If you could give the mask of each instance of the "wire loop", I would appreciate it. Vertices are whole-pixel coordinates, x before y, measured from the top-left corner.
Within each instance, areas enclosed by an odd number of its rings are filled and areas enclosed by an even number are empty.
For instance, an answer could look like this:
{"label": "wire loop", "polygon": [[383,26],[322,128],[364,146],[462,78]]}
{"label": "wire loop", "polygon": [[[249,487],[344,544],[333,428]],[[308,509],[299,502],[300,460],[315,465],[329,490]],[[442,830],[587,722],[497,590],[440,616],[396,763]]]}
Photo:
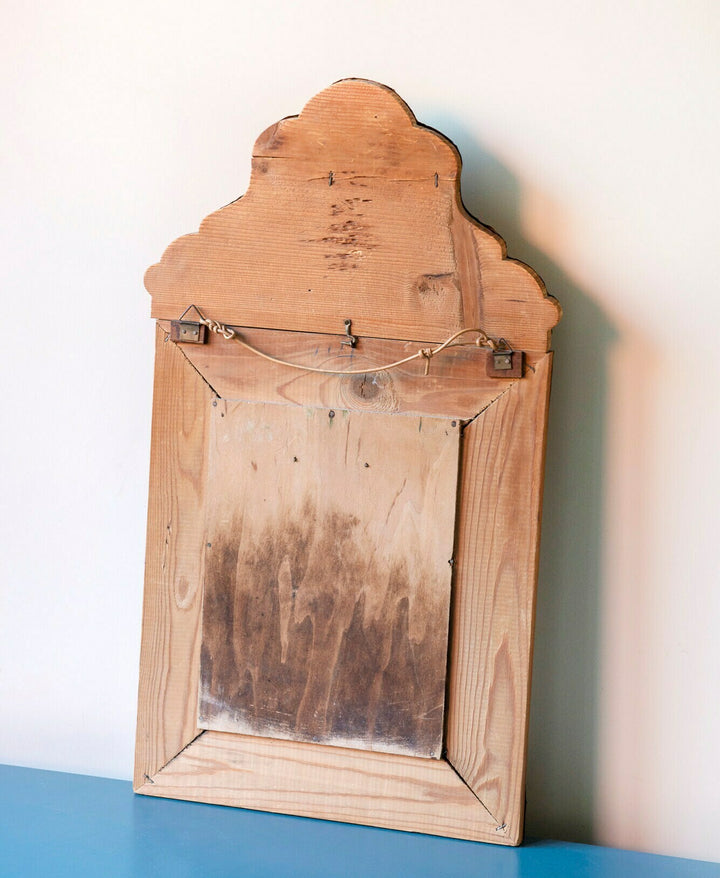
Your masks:
{"label": "wire loop", "polygon": [[[442,343],[434,347],[420,348],[416,353],[402,359],[381,366],[347,370],[322,368],[294,363],[275,357],[260,350],[245,340],[235,329],[220,322],[207,318],[196,305],[190,305],[184,313],[194,308],[200,318],[199,322],[206,326],[210,331],[227,339],[235,341],[254,354],[273,363],[298,370],[323,374],[340,375],[354,375],[376,373],[391,370],[418,359],[425,359],[425,377],[429,374],[430,361],[435,356],[450,347],[472,344],[495,351],[499,348],[512,350],[505,339],[493,340],[482,328],[464,328],[454,333]],[[460,342],[456,340],[469,333],[476,333],[476,338],[471,342]]]}

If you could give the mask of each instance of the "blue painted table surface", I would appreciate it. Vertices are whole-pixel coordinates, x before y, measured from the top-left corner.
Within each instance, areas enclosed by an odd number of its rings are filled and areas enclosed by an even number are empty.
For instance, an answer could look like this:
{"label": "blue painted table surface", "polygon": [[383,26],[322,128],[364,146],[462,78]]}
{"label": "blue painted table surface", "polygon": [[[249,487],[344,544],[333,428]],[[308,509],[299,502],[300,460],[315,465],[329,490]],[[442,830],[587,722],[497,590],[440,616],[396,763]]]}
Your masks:
{"label": "blue painted table surface", "polygon": [[528,841],[518,849],[338,823],[133,795],[130,782],[0,765],[0,877],[17,876],[107,876],[204,876],[223,876],[303,878],[307,876],[394,878],[453,878],[458,875],[509,878],[543,878],[548,876],[687,878],[720,877],[720,864],[649,855],[557,841]]}

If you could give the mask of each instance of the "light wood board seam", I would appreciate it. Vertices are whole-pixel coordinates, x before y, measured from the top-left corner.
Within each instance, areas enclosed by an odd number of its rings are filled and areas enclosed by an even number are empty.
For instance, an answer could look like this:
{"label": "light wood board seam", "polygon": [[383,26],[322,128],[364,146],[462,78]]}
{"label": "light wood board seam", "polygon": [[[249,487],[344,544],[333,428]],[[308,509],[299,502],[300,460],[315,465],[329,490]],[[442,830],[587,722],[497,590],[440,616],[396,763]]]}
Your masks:
{"label": "light wood board seam", "polygon": [[[170,340],[167,336],[164,342],[173,344],[183,357],[185,361],[201,379],[218,399],[222,398],[215,388],[212,385],[203,374],[188,357],[183,349],[181,344]],[[160,321],[157,321],[159,329],[160,327]]]}
{"label": "light wood board seam", "polygon": [[441,761],[448,765],[450,769],[454,772],[492,819],[496,825],[496,831],[504,831],[507,825],[506,823],[501,824],[497,817],[492,812],[462,776],[449,759],[447,753],[446,753]]}
{"label": "light wood board seam", "polygon": [[207,729],[201,729],[197,735],[196,735],[162,766],[151,777],[146,774],[145,777],[148,779],[149,783],[156,783],[155,778],[156,778],[177,759],[201,737],[206,733]]}

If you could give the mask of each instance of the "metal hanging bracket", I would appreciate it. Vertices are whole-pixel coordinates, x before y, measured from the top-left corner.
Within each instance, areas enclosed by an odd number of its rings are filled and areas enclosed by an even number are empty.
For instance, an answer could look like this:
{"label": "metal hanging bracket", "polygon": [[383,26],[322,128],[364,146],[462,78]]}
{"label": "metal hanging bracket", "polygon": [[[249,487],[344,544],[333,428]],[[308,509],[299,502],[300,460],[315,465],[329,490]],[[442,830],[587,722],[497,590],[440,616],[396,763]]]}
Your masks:
{"label": "metal hanging bracket", "polygon": [[[194,305],[190,305],[183,313],[179,319],[171,321],[170,339],[176,343],[203,344],[207,342],[207,326],[203,323],[199,321],[184,320],[186,314],[193,308],[197,311]],[[201,316],[199,312],[197,316]]]}
{"label": "metal hanging bracket", "polygon": [[505,339],[501,338],[498,342],[496,347],[489,353],[487,361],[487,374],[490,377],[501,378],[521,378],[523,374],[524,356],[524,352],[513,350]]}

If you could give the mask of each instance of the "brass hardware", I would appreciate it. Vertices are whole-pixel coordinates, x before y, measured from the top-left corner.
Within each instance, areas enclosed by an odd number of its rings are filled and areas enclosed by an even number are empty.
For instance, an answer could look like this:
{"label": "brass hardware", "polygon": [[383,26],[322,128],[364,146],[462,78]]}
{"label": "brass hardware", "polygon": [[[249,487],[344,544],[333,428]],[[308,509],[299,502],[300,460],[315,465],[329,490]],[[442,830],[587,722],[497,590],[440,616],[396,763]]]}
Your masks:
{"label": "brass hardware", "polygon": [[170,337],[172,341],[180,343],[199,344],[204,344],[207,339],[207,327],[202,323],[193,321],[173,320],[171,323],[171,328]]}
{"label": "brass hardware", "polygon": [[496,351],[493,354],[493,368],[498,371],[512,370],[512,352]]}
{"label": "brass hardware", "polygon": [[348,345],[352,348],[354,348],[357,342],[357,337],[351,334],[352,319],[345,319],[344,322],[346,338],[341,341],[341,345]]}
{"label": "brass hardware", "polygon": [[504,378],[521,378],[523,374],[524,356],[524,352],[513,350],[505,339],[501,338],[498,342],[496,348],[489,353],[487,360],[487,373],[489,377]]}
{"label": "brass hardware", "polygon": [[185,320],[185,315],[193,308],[201,319],[204,317],[194,304],[190,304],[185,310],[178,320],[171,320],[171,326],[170,339],[175,342],[180,343],[203,344],[207,341],[207,327],[204,323],[197,321]]}

